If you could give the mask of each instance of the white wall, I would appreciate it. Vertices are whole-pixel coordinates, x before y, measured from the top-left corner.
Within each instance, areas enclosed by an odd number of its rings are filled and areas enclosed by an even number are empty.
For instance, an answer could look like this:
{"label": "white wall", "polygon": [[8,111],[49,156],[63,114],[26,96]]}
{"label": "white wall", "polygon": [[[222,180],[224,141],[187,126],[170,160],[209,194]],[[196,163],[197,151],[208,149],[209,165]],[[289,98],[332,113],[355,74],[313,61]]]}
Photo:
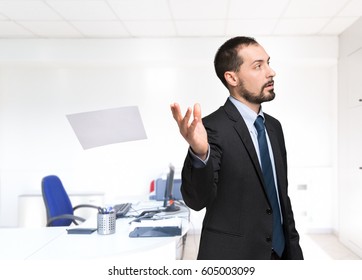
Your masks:
{"label": "white wall", "polygon": [[[1,40],[0,45],[0,226],[16,226],[17,216],[17,197],[22,194],[40,193],[40,181],[43,176],[52,173],[60,176],[69,192],[105,192],[109,198],[147,193],[150,181],[164,171],[170,162],[181,168],[187,148],[170,113],[169,104],[176,101],[184,108],[200,101],[204,115],[208,114],[223,104],[228,95],[213,71],[213,55],[225,38],[204,39],[150,39],[98,40]],[[267,37],[257,38],[271,56],[271,65],[277,73],[276,80],[277,98],[263,109],[280,119],[284,127],[290,167],[290,192],[295,205],[295,211],[307,214],[300,217],[300,225],[312,229],[329,229],[333,227],[332,206],[332,196],[325,196],[335,190],[335,172],[337,69],[338,37],[305,37],[297,38]],[[65,116],[67,114],[130,105],[138,105],[143,119],[148,139],[139,141],[112,145],[86,150],[82,149]],[[307,191],[297,191],[299,185],[307,185]]]}
{"label": "white wall", "polygon": [[341,241],[355,253],[362,257],[362,223],[360,218],[362,213],[361,207],[362,187],[362,149],[361,145],[362,139],[362,94],[361,90],[362,82],[361,76],[362,54],[362,36],[360,31],[362,27],[362,17],[340,35],[339,64],[338,107],[338,163],[339,211],[339,237]]}

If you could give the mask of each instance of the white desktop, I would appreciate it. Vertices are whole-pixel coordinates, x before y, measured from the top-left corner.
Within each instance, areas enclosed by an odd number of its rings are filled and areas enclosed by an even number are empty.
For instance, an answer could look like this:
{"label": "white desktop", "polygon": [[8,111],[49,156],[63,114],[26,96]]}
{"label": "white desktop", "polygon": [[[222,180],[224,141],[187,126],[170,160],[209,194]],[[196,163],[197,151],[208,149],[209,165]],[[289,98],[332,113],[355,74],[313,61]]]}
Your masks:
{"label": "white desktop", "polygon": [[[157,214],[160,221],[163,215],[166,218],[175,218],[180,219],[182,226],[182,231],[180,235],[168,237],[145,237],[133,238],[129,237],[129,233],[134,227],[134,223],[130,223],[135,219],[134,217],[122,218],[117,219],[116,224],[116,233],[103,236],[96,231],[90,234],[68,234],[66,229],[73,228],[75,226],[67,227],[20,228],[4,228],[0,229],[0,260],[63,260],[76,259],[80,260],[85,259],[125,259],[129,260],[156,259],[174,260],[182,258],[183,251],[183,247],[189,226],[189,209],[182,204],[179,211],[169,213],[161,212]],[[162,201],[146,201],[138,203],[134,203],[129,213],[132,214],[132,210],[138,213],[146,209],[157,209],[162,206]],[[86,222],[76,227],[85,228],[97,228],[97,215],[93,214]],[[162,222],[172,221],[172,219],[166,219]]]}

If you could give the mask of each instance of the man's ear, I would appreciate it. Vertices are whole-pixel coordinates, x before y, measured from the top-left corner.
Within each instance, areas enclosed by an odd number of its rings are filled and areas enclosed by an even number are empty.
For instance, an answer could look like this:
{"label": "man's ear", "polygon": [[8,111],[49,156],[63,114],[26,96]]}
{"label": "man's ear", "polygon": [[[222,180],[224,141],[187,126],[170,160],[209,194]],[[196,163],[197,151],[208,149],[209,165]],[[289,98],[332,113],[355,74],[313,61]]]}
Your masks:
{"label": "man's ear", "polygon": [[224,73],[224,77],[227,82],[230,86],[234,87],[238,85],[238,78],[235,72],[231,71],[227,71]]}

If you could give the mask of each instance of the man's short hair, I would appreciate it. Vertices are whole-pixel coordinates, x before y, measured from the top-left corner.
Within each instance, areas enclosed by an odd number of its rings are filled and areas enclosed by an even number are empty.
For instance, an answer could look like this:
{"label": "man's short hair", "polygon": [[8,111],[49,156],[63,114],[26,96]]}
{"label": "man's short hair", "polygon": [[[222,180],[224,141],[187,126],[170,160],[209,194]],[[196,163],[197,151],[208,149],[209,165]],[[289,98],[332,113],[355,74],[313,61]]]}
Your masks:
{"label": "man's short hair", "polygon": [[242,64],[243,62],[242,57],[238,56],[238,50],[242,47],[252,45],[258,45],[258,43],[255,39],[251,37],[240,36],[236,37],[230,39],[223,44],[218,50],[215,56],[214,61],[214,65],[216,73],[219,78],[224,85],[228,88],[228,84],[223,74],[227,71],[233,71],[237,72]]}

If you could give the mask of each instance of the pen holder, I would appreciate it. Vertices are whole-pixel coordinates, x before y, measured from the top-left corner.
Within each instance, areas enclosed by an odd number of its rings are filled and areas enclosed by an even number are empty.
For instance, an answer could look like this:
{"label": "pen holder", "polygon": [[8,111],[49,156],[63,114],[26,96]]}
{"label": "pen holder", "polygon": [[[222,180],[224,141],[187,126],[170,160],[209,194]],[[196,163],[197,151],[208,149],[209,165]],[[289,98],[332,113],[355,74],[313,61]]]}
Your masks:
{"label": "pen holder", "polygon": [[111,234],[115,233],[116,225],[116,214],[115,212],[111,212],[109,213],[98,213],[97,216],[97,230],[98,234],[105,235]]}

